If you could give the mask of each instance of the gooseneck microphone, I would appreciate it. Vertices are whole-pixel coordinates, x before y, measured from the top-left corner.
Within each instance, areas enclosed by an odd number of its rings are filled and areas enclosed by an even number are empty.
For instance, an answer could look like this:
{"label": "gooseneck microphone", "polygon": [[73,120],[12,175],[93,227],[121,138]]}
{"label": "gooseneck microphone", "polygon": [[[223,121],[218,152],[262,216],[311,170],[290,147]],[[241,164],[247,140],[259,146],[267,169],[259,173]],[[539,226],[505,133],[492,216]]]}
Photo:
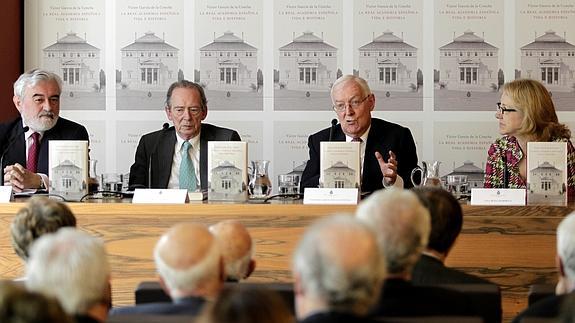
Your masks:
{"label": "gooseneck microphone", "polygon": [[16,133],[15,135],[11,136],[9,140],[7,145],[5,145],[0,156],[0,164],[1,172],[0,181],[0,185],[4,185],[4,158],[9,149],[10,149],[17,140],[19,136],[23,135],[25,133],[29,130],[29,126],[25,126]]}
{"label": "gooseneck microphone", "polygon": [[148,183],[147,188],[152,188],[152,161],[154,154],[157,154],[157,150],[161,138],[165,132],[169,127],[169,123],[164,123],[155,143],[151,152],[150,155],[148,163]]}
{"label": "gooseneck microphone", "polygon": [[334,119],[331,120],[331,125],[329,135],[329,140],[330,142],[333,141],[334,131],[336,124],[337,126],[338,120],[334,118]]}
{"label": "gooseneck microphone", "polygon": [[503,168],[503,188],[508,188],[509,186],[509,173],[507,165],[507,158],[506,153],[502,156]]}

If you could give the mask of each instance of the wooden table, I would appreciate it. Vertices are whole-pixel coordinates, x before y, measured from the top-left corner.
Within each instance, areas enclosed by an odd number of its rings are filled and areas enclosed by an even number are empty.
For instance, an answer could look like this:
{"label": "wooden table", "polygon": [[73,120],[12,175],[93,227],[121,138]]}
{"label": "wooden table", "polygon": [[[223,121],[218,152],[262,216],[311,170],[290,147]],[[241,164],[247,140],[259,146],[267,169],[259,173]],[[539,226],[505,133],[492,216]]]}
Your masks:
{"label": "wooden table", "polygon": [[[77,217],[79,226],[84,230],[105,240],[111,263],[114,305],[132,304],[134,300],[133,290],[140,281],[155,279],[152,251],[157,238],[176,222],[192,221],[210,225],[225,219],[238,219],[248,227],[256,243],[257,268],[250,281],[291,281],[290,264],[292,252],[304,229],[317,218],[333,213],[353,212],[356,206],[315,206],[296,204],[197,204],[179,205],[134,205],[126,203],[78,203],[69,205]],[[500,285],[503,291],[504,321],[508,320],[526,306],[528,286],[534,283],[552,283],[556,282],[555,257],[555,229],[562,218],[574,209],[573,205],[566,207],[537,206],[515,207],[485,207],[464,205],[464,229],[448,259],[449,265],[488,279]],[[23,265],[12,249],[9,236],[9,226],[13,215],[22,207],[23,203],[0,204],[0,273],[3,278],[14,278],[23,275]]]}

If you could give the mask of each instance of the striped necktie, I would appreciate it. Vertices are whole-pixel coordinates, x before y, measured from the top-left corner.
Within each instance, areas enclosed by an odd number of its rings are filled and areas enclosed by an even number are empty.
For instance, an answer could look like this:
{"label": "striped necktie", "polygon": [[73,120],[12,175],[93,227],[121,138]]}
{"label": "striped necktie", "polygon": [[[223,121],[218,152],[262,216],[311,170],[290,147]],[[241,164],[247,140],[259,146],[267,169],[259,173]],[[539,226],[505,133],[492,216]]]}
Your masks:
{"label": "striped necktie", "polygon": [[190,155],[190,150],[192,146],[188,141],[184,141],[181,148],[180,152],[182,158],[180,166],[179,181],[179,187],[182,189],[188,189],[188,191],[195,191],[197,187],[197,181],[195,173],[195,169],[192,161]]}
{"label": "striped necktie", "polygon": [[29,148],[28,153],[28,157],[26,167],[30,172],[35,173],[37,172],[38,155],[39,147],[39,133],[35,132],[31,134],[32,142],[32,143]]}

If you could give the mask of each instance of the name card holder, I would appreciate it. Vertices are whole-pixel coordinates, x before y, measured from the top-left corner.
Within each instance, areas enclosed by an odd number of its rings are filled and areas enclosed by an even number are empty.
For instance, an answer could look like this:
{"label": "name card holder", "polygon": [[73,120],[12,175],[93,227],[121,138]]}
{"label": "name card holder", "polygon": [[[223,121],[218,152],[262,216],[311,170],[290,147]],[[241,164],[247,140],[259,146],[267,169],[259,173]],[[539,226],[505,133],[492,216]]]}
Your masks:
{"label": "name card holder", "polygon": [[512,189],[490,188],[472,188],[471,193],[471,205],[485,205],[508,206],[522,206],[526,205],[526,189]]}
{"label": "name card holder", "polygon": [[188,200],[188,191],[185,189],[136,189],[133,196],[132,203],[137,204],[185,204]]}
{"label": "name card holder", "polygon": [[0,203],[8,203],[11,201],[12,193],[12,186],[0,186]]}
{"label": "name card holder", "polygon": [[327,205],[331,204],[354,205],[358,204],[359,198],[359,190],[356,188],[305,188],[304,193],[304,197],[303,204],[318,204]]}

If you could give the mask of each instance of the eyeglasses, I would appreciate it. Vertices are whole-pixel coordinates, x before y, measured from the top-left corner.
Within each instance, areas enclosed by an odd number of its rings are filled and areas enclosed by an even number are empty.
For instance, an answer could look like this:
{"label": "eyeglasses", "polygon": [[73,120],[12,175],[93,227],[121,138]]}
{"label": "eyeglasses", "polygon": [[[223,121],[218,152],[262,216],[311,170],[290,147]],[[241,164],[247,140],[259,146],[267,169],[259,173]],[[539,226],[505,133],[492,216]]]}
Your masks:
{"label": "eyeglasses", "polygon": [[498,112],[503,115],[506,112],[516,112],[517,110],[518,109],[512,108],[510,108],[503,105],[502,104],[501,102],[497,102],[497,112]]}
{"label": "eyeglasses", "polygon": [[183,115],[186,110],[189,111],[190,115],[195,116],[196,116],[200,115],[203,111],[204,110],[200,107],[182,107],[179,106],[171,108],[176,115]]}
{"label": "eyeglasses", "polygon": [[356,109],[367,99],[372,95],[368,94],[365,98],[361,99],[356,99],[349,101],[346,104],[345,102],[337,103],[333,105],[333,109],[337,112],[343,112],[348,104],[352,109]]}

